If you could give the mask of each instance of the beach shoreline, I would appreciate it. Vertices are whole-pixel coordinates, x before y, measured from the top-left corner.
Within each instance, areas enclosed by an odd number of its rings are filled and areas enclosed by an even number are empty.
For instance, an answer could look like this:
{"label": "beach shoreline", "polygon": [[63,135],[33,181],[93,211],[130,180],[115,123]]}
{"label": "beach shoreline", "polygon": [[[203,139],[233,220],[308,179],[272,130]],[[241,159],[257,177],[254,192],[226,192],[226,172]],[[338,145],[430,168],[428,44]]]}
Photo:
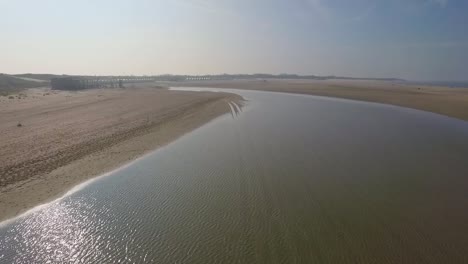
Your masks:
{"label": "beach shoreline", "polygon": [[0,99],[0,129],[3,139],[0,143],[0,173],[1,177],[0,192],[0,221],[11,219],[35,207],[61,197],[77,185],[121,167],[175,140],[181,136],[226,113],[231,112],[230,103],[242,104],[242,98],[237,95],[225,93],[174,91],[153,88],[99,89],[76,92],[56,91],[43,88],[30,90],[23,99]]}
{"label": "beach shoreline", "polygon": [[221,80],[199,81],[171,82],[161,82],[162,85],[184,87],[201,87],[216,88],[239,89],[289,93],[331,97],[361,101],[387,104],[410,108],[439,114],[463,120],[468,121],[468,88],[457,88],[437,86],[418,85],[389,81],[349,80],[317,80],[259,79],[257,80]]}

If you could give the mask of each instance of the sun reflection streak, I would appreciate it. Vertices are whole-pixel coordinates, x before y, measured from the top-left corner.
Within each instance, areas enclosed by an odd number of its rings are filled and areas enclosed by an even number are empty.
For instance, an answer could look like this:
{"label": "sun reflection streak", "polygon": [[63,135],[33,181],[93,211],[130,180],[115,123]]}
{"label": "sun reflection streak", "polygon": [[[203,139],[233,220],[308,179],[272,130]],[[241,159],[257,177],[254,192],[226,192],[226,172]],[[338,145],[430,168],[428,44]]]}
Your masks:
{"label": "sun reflection streak", "polygon": [[92,244],[100,243],[98,234],[92,233],[94,223],[88,215],[82,213],[84,210],[91,211],[92,206],[89,202],[85,202],[81,199],[75,199],[72,201],[59,201],[54,204],[29,216],[23,221],[14,225],[6,235],[3,244],[0,244],[0,251],[5,253],[0,254],[0,261],[7,259],[11,260],[15,263],[61,263],[65,260],[69,264],[86,258],[79,255],[83,252],[81,249],[84,244],[88,248],[94,248],[92,256],[95,257],[103,256],[98,247]]}

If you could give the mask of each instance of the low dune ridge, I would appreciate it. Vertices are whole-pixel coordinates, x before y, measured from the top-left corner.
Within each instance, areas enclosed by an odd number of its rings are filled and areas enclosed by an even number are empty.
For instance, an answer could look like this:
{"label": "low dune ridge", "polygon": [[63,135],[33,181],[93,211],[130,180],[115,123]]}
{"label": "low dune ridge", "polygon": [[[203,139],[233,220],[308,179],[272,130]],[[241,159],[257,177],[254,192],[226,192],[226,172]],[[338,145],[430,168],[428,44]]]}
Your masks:
{"label": "low dune ridge", "polygon": [[0,97],[4,96],[8,96],[12,94],[18,93],[28,88],[31,88],[48,86],[48,83],[44,81],[34,81],[30,79],[19,77],[14,76],[0,73]]}
{"label": "low dune ridge", "polygon": [[2,135],[0,146],[0,219],[4,220],[60,195],[79,183],[120,166],[173,140],[218,116],[231,111],[230,103],[242,104],[242,97],[226,93],[174,91],[152,88],[99,89],[76,92],[58,91],[47,89],[30,89],[25,99],[0,99],[0,131]]}

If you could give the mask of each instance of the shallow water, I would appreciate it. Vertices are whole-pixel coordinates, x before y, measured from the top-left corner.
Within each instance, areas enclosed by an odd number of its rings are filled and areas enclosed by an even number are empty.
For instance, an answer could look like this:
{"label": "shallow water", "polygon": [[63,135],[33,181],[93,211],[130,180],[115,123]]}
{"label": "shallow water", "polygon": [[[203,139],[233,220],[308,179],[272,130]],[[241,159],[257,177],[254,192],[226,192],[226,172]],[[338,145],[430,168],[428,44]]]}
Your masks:
{"label": "shallow water", "polygon": [[235,91],[249,100],[242,112],[221,117],[108,177],[102,178],[68,196],[0,228],[0,263],[216,263],[468,263],[468,127],[468,123],[434,114],[398,107],[330,98],[249,91]]}

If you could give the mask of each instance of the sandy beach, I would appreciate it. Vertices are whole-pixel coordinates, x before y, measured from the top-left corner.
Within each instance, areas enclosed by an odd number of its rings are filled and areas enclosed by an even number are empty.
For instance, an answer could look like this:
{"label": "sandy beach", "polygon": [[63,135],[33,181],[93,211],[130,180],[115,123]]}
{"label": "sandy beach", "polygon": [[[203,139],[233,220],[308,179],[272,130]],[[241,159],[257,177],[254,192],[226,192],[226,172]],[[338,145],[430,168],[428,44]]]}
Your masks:
{"label": "sandy beach", "polygon": [[75,185],[127,163],[176,139],[182,135],[221,115],[230,111],[229,102],[241,103],[242,98],[234,94],[175,91],[157,88],[97,89],[77,92],[55,91],[45,88],[29,90],[14,98],[0,97],[0,132],[2,136],[0,143],[0,220],[11,218],[35,206],[61,196]]}
{"label": "sandy beach", "polygon": [[336,80],[270,80],[245,80],[223,81],[207,81],[177,82],[169,83],[166,85],[182,86],[228,88],[258,90],[305,94],[334,97],[395,105],[427,111],[465,120],[468,120],[468,88],[462,88],[438,87],[433,86],[411,85],[395,82],[380,81]]}

